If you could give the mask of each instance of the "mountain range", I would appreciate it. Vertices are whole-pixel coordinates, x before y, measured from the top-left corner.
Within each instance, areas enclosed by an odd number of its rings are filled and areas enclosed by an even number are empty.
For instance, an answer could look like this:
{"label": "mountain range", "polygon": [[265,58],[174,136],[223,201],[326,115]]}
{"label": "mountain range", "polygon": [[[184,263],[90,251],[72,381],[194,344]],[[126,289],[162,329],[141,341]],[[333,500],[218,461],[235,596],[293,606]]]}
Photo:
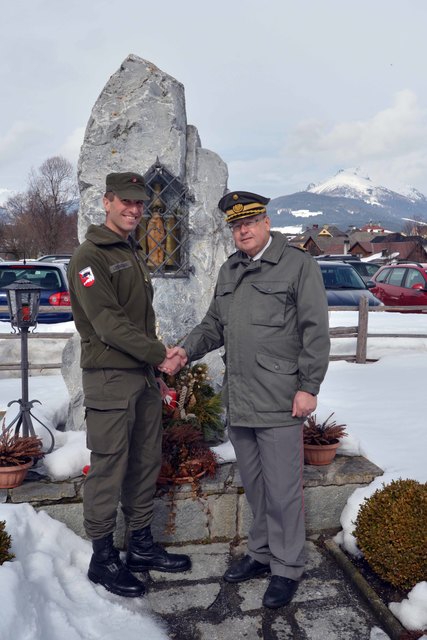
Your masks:
{"label": "mountain range", "polygon": [[303,191],[288,195],[280,196],[271,200],[268,206],[268,211],[273,227],[301,226],[303,230],[316,224],[320,227],[326,224],[335,225],[344,231],[351,227],[359,228],[371,222],[376,223],[390,231],[401,231],[407,221],[423,221],[427,223],[427,198],[420,192],[412,188],[405,193],[399,193],[373,183],[369,177],[361,176],[357,170],[340,170],[335,176],[318,185],[311,184]]}
{"label": "mountain range", "polygon": [[[373,183],[369,177],[362,176],[358,170],[350,169],[340,171],[333,177],[317,185],[311,184],[303,191],[277,197],[271,200],[267,208],[273,228],[300,227],[302,231],[316,224],[320,227],[326,224],[332,224],[344,231],[351,227],[360,228],[369,223],[378,223],[387,230],[400,232],[408,221],[424,221],[427,225],[427,198],[420,192],[413,188],[400,193]],[[0,206],[0,221],[4,218],[5,210]]]}

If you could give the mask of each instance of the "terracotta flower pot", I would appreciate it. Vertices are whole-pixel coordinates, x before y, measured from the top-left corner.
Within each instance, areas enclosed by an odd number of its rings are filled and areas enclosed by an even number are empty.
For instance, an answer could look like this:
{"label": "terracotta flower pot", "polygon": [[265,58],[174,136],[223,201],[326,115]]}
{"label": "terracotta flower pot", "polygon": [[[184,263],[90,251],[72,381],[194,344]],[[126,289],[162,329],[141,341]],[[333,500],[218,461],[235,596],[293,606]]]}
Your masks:
{"label": "terracotta flower pot", "polygon": [[20,486],[23,482],[29,469],[33,464],[33,459],[28,462],[20,465],[8,466],[0,466],[0,488],[6,489],[13,488]]}
{"label": "terracotta flower pot", "polygon": [[304,444],[304,460],[306,464],[319,466],[326,465],[330,464],[335,457],[338,448],[341,443],[337,442],[332,444],[326,445],[316,445]]}

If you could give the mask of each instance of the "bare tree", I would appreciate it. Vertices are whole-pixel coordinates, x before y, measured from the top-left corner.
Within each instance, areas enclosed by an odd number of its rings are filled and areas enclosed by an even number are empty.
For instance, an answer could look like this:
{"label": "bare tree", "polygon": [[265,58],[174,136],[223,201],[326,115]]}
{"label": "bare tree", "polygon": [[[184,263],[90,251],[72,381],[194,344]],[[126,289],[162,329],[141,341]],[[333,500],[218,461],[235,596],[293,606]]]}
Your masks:
{"label": "bare tree", "polygon": [[28,209],[38,233],[42,253],[53,253],[58,252],[66,241],[69,230],[69,208],[77,196],[77,185],[73,167],[64,157],[56,156],[46,160],[37,171],[33,171],[30,176],[28,195]]}
{"label": "bare tree", "polygon": [[37,171],[32,171],[29,177],[29,186],[26,192],[13,195],[5,204],[6,218],[0,229],[1,251],[17,259],[22,257],[31,258],[47,253],[71,252],[78,245],[76,201],[77,195],[77,184],[72,165],[64,158],[57,156],[46,160]]}
{"label": "bare tree", "polygon": [[5,205],[6,217],[2,230],[2,251],[15,259],[34,257],[38,254],[40,248],[39,243],[38,234],[34,232],[34,225],[29,213],[28,194],[24,193],[18,193],[8,199]]}

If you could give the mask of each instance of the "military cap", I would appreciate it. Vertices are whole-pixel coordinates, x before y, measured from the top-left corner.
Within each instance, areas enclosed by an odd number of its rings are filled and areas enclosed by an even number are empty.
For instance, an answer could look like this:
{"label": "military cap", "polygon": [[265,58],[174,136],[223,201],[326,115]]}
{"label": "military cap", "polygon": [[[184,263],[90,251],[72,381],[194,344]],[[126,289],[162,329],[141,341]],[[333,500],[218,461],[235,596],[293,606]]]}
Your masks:
{"label": "military cap", "polygon": [[266,206],[270,200],[270,199],[257,194],[243,191],[235,191],[228,193],[221,198],[218,204],[219,209],[226,213],[226,222],[231,223],[242,218],[266,213]]}
{"label": "military cap", "polygon": [[150,199],[146,191],[144,178],[140,174],[131,172],[124,172],[120,173],[111,173],[106,176],[106,191],[112,192],[122,199],[131,200],[140,200],[147,201]]}

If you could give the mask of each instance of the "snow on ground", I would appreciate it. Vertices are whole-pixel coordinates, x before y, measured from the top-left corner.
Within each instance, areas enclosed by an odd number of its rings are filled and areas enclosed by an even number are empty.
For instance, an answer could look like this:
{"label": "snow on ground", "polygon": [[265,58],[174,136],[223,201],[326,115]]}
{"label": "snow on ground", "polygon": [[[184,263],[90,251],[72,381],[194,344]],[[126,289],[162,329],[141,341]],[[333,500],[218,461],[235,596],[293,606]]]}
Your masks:
{"label": "snow on ground", "polygon": [[50,517],[43,511],[37,512],[27,503],[17,505],[0,504],[0,520],[6,520],[8,532],[13,538],[12,550],[17,558],[0,566],[0,588],[1,598],[0,639],[5,640],[107,640],[140,640],[144,638],[152,640],[166,640],[168,636],[159,620],[154,619],[144,598],[128,599],[113,595],[100,586],[95,585],[87,579],[87,569],[91,554],[91,544],[77,536],[63,524]]}
{"label": "snow on ground", "polygon": [[[36,512],[28,505],[0,505],[0,520],[6,520],[8,532],[13,536],[13,551],[18,559],[0,567],[0,591],[3,595],[0,637],[9,637],[5,630],[13,629],[16,640],[56,640],[63,638],[54,629],[64,628],[65,620],[71,628],[66,640],[95,639],[120,640],[124,632],[128,640],[144,637],[143,626],[148,624],[150,640],[166,637],[158,624],[152,621],[143,601],[136,602],[118,598],[91,584],[86,577],[91,545],[45,514]],[[394,479],[409,478],[427,482],[425,458],[427,439],[424,410],[427,340],[419,338],[391,338],[368,338],[368,358],[380,358],[377,362],[364,365],[339,361],[331,363],[318,400],[317,417],[323,420],[334,411],[334,419],[345,424],[350,435],[340,452],[350,455],[362,454],[384,470],[384,475],[365,488],[357,489],[350,497],[341,517],[342,530],[337,539],[350,553],[358,553],[352,531],[360,504],[378,488]],[[37,398],[43,404],[34,406],[33,412],[42,422],[53,428],[64,423],[68,407],[68,393],[61,376],[54,375],[29,378],[30,399]],[[89,459],[84,432],[55,432],[58,447],[44,459],[44,468],[52,478],[61,479],[78,475]],[[427,319],[424,314],[369,313],[369,333],[406,334],[427,333]],[[389,606],[408,629],[427,628],[427,581],[417,585],[403,602]],[[0,410],[6,410],[8,401],[20,398],[20,379],[0,380]],[[330,312],[330,326],[357,326],[357,312]],[[355,354],[355,339],[334,339],[333,353]],[[234,459],[234,451],[229,442],[216,449],[224,460]],[[44,325],[43,331],[65,330],[62,325]],[[17,405],[11,405],[6,416],[7,424],[12,419]],[[35,422],[36,431],[45,438],[42,426]],[[380,630],[374,629],[371,637],[382,638]],[[25,609],[20,602],[29,603]]]}

